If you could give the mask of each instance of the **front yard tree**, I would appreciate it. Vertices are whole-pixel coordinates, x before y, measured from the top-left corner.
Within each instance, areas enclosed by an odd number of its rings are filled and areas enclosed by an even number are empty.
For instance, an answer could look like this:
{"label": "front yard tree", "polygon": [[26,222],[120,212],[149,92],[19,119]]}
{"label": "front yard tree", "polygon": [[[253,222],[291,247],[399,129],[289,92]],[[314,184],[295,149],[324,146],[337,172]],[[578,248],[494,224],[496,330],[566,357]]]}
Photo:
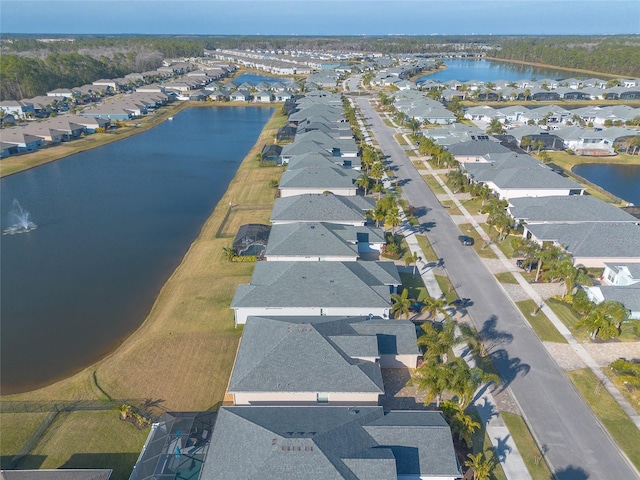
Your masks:
{"label": "front yard tree", "polygon": [[395,318],[399,318],[403,316],[408,318],[410,311],[409,309],[414,300],[408,296],[410,291],[405,287],[400,294],[395,293],[391,294],[391,298],[393,302],[391,309],[392,314],[393,313]]}
{"label": "front yard tree", "polygon": [[612,301],[604,301],[596,306],[576,323],[576,328],[586,328],[592,338],[605,339],[614,338],[620,335],[622,324],[629,319],[629,311],[620,302]]}
{"label": "front yard tree", "polygon": [[494,461],[492,456],[491,459],[486,458],[483,452],[480,452],[474,455],[470,453],[466,456],[470,459],[465,462],[465,466],[470,467],[473,471],[473,480],[489,480],[492,471],[494,466]]}
{"label": "front yard tree", "polygon": [[393,235],[395,235],[395,230],[396,232],[397,227],[401,225],[402,221],[400,213],[397,207],[393,207],[386,212],[385,219],[385,228],[390,228]]}
{"label": "front yard tree", "polygon": [[490,121],[490,122],[487,128],[486,132],[491,135],[500,135],[504,133],[504,128],[502,123],[496,118],[495,118]]}
{"label": "front yard tree", "polygon": [[363,189],[364,190],[364,194],[366,197],[370,184],[370,179],[366,172],[364,172],[355,180],[355,185]]}
{"label": "front yard tree", "polygon": [[413,251],[415,252],[408,252],[404,257],[405,266],[408,267],[412,265],[413,265],[413,270],[412,274],[415,276],[416,272],[417,262],[422,258],[418,256],[417,252]]}
{"label": "front yard tree", "polygon": [[445,318],[448,317],[448,305],[447,301],[443,298],[434,298],[430,296],[424,300],[424,306],[422,309],[422,313],[427,313],[429,318],[436,317],[438,313],[441,313]]}
{"label": "front yard tree", "polygon": [[423,358],[428,364],[441,363],[446,363],[448,352],[456,345],[462,341],[461,337],[456,337],[455,332],[456,323],[450,319],[445,319],[441,327],[437,327],[430,322],[424,322],[421,326],[423,333],[418,337],[417,344],[424,349]]}

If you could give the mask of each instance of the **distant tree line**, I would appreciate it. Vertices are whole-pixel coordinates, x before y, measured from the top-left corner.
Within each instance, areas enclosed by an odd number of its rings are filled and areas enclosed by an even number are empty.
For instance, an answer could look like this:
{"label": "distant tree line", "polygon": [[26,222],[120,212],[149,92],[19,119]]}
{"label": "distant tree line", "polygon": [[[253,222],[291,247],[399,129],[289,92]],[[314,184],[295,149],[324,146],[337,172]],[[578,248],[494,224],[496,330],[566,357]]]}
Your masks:
{"label": "distant tree line", "polygon": [[640,77],[640,35],[609,36],[527,37],[505,36],[333,36],[302,37],[282,36],[96,36],[84,35],[59,37],[57,41],[41,42],[36,35],[5,35],[0,44],[0,99],[21,99],[43,94],[50,89],[78,86],[103,77],[117,77],[133,72],[141,72],[157,68],[165,58],[197,57],[214,48],[281,50],[325,50],[391,54],[407,53],[422,54],[452,50],[458,52],[462,49],[470,53],[485,53],[503,59],[547,64],[559,67],[584,69],[624,76]]}
{"label": "distant tree line", "polygon": [[48,91],[58,88],[70,88],[89,83],[102,78],[113,78],[120,77],[132,72],[141,72],[158,68],[164,58],[177,58],[202,56],[205,48],[212,48],[214,44],[208,38],[154,37],[102,37],[80,36],[67,41],[43,42],[39,41],[34,37],[20,36],[3,42],[0,57],[0,99],[22,99],[44,94]]}
{"label": "distant tree line", "polygon": [[613,37],[534,37],[512,38],[500,41],[500,49],[490,52],[490,56],[511,60],[547,64],[562,67],[588,70],[625,76],[636,77],[640,76],[640,36],[615,36]]}

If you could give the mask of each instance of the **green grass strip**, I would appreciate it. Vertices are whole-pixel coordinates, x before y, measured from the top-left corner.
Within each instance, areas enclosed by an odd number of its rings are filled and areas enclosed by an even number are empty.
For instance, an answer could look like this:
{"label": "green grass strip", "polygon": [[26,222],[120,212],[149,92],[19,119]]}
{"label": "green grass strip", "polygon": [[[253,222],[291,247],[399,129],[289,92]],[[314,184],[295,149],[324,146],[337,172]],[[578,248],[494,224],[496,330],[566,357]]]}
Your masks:
{"label": "green grass strip", "polygon": [[609,393],[600,383],[597,378],[590,369],[586,368],[569,372],[567,374],[578,390],[621,449],[625,452],[635,467],[640,469],[640,431]]}
{"label": "green grass strip", "polygon": [[[567,343],[566,339],[562,336],[551,322],[542,311],[538,311],[538,306],[536,304],[533,300],[529,299],[521,302],[516,302],[516,304],[529,323],[540,339],[542,341],[561,343]],[[534,315],[533,311],[538,312]]]}
{"label": "green grass strip", "polygon": [[501,415],[512,437],[533,480],[548,480],[553,477],[543,457],[543,456],[522,417],[510,413],[502,412]]}

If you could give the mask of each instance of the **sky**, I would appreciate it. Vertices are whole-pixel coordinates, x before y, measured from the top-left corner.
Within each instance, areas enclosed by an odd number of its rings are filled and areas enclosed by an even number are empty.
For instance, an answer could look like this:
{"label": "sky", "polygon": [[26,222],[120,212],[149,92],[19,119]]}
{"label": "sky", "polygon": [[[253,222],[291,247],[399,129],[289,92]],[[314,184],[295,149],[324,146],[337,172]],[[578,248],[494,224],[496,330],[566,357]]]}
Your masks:
{"label": "sky", "polygon": [[640,34],[640,0],[394,0],[133,0],[0,0],[0,35],[12,33],[101,34],[292,35],[358,35],[511,34],[535,35],[570,34]]}

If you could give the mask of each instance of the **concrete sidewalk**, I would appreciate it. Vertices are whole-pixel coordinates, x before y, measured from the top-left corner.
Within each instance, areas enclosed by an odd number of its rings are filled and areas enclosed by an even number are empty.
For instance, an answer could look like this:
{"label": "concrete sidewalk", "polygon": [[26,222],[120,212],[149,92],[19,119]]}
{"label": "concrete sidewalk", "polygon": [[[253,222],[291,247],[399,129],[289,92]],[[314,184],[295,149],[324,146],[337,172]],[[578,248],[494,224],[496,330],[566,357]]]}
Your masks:
{"label": "concrete sidewalk", "polygon": [[640,416],[603,372],[599,366],[580,342],[578,342],[561,320],[526,280],[512,263],[494,243],[474,218],[434,170],[428,162],[423,160],[424,166],[438,182],[475,230],[492,250],[503,265],[515,278],[526,293],[536,304],[541,306],[542,311],[566,340],[573,350],[590,370],[591,370],[636,426],[640,429]]}
{"label": "concrete sidewalk", "polygon": [[[509,480],[530,480],[531,476],[513,439],[499,414],[495,400],[489,388],[483,387],[477,393],[472,403],[480,415],[481,420],[492,443],[496,457]],[[419,271],[425,285],[430,296],[434,298],[442,297],[443,293],[435,277],[434,265],[424,262]],[[408,223],[404,214],[401,209],[403,220],[399,233],[403,235],[411,252],[424,259],[425,256],[420,247],[416,238],[416,230]],[[466,345],[459,345],[453,348],[455,355],[463,358],[469,366],[476,367],[475,360],[470,354]]]}

